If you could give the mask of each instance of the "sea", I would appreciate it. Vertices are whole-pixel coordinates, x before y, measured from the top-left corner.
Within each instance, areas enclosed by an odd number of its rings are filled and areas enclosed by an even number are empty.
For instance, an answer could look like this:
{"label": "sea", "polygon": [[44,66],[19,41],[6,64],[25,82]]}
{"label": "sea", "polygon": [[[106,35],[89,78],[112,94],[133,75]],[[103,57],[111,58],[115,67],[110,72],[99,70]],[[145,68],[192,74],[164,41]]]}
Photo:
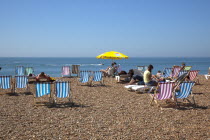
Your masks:
{"label": "sea", "polygon": [[115,62],[121,66],[121,70],[123,70],[127,72],[131,69],[137,69],[137,66],[147,66],[150,64],[152,64],[154,68],[152,72],[154,74],[156,74],[158,70],[163,71],[164,68],[170,68],[174,65],[181,65],[181,63],[185,62],[187,67],[188,66],[192,66],[192,70],[200,70],[199,74],[203,75],[208,73],[208,70],[210,66],[210,57],[155,57],[131,57],[128,59],[115,60],[109,59],[98,59],[94,57],[57,57],[59,58],[53,57],[0,57],[0,65],[1,69],[0,71],[0,75],[10,75],[14,76],[15,74],[15,67],[17,66],[32,67],[34,68],[34,74],[39,74],[40,72],[44,72],[52,77],[61,77],[61,70],[62,66],[80,65],[80,70],[88,70],[97,71],[102,69],[106,69],[107,67],[111,65],[112,62]]}

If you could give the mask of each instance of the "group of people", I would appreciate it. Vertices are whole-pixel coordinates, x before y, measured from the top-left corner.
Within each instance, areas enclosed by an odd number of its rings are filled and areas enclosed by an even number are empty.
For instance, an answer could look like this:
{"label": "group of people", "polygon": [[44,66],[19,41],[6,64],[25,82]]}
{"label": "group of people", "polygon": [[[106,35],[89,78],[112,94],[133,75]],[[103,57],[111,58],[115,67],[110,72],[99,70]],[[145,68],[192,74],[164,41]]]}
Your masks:
{"label": "group of people", "polygon": [[102,74],[106,77],[107,76],[113,76],[117,71],[118,67],[116,62],[114,62],[110,65],[112,66],[110,66],[105,69],[101,69],[100,71],[104,73]]}

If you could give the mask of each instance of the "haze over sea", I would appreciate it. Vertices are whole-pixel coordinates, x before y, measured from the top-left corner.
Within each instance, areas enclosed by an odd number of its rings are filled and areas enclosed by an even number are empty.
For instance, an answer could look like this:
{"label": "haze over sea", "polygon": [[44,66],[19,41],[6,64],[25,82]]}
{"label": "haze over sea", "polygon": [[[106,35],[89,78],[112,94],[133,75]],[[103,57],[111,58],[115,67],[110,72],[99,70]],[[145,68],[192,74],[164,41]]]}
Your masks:
{"label": "haze over sea", "polygon": [[[53,77],[60,77],[61,75],[61,67],[64,66],[70,66],[73,64],[77,64],[81,65],[79,70],[98,70],[107,68],[112,62],[112,60],[108,59],[98,59],[91,57],[70,57],[66,58],[58,57],[60,58],[46,57],[0,57],[0,67],[2,67],[2,70],[0,71],[0,75],[15,75],[15,66],[19,66],[32,67],[34,68],[34,74],[38,74],[43,71]],[[116,60],[114,60],[116,63],[121,65],[122,69],[128,72],[129,69],[133,69],[138,68],[135,66],[139,66],[152,64],[154,67],[153,74],[156,74],[158,70],[162,70],[167,67],[171,67],[174,65],[181,65],[182,62],[185,62],[187,66],[192,66],[192,70],[200,70],[200,74],[204,74],[208,73],[208,69],[210,66],[210,57],[179,57],[177,58],[173,57],[169,58],[161,57],[132,57],[128,59]],[[101,65],[101,63],[103,64],[105,65]]]}

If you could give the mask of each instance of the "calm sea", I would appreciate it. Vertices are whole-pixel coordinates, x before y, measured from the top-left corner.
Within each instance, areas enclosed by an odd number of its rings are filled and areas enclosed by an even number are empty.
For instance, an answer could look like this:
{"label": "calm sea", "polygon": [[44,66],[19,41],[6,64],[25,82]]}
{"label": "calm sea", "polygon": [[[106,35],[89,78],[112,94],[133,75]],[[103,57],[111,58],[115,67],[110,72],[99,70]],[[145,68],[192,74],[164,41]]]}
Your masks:
{"label": "calm sea", "polygon": [[[15,66],[18,66],[33,67],[36,75],[43,71],[53,77],[60,77],[61,75],[61,67],[64,66],[70,66],[73,64],[77,64],[81,65],[79,70],[97,70],[104,69],[109,66],[112,62],[112,60],[108,59],[85,58],[43,58],[30,58],[22,57],[24,58],[18,57],[0,57],[0,67],[3,67],[0,71],[0,75],[15,75]],[[123,70],[128,71],[129,69],[133,69],[137,68],[137,66],[147,65],[152,64],[154,67],[153,74],[156,74],[158,70],[162,70],[166,67],[171,67],[174,65],[181,65],[182,62],[185,62],[187,66],[192,66],[193,71],[194,70],[200,70],[200,74],[204,74],[208,73],[208,69],[210,66],[210,57],[196,58],[186,58],[182,57],[178,58],[170,58],[150,57],[138,57],[134,58],[133,58],[118,60],[114,60],[116,63],[121,65],[122,69]],[[103,64],[105,65],[101,65],[101,63]]]}

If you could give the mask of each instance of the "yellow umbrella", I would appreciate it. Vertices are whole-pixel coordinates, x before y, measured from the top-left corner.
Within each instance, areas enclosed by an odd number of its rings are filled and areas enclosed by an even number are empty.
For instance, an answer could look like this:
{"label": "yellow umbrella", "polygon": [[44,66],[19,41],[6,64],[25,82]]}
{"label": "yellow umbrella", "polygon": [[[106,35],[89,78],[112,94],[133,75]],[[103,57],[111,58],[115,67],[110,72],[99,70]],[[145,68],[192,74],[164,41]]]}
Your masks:
{"label": "yellow umbrella", "polygon": [[116,60],[124,58],[124,59],[128,59],[128,56],[125,55],[119,52],[111,51],[110,52],[106,52],[97,56],[96,58],[101,59],[112,59]]}

